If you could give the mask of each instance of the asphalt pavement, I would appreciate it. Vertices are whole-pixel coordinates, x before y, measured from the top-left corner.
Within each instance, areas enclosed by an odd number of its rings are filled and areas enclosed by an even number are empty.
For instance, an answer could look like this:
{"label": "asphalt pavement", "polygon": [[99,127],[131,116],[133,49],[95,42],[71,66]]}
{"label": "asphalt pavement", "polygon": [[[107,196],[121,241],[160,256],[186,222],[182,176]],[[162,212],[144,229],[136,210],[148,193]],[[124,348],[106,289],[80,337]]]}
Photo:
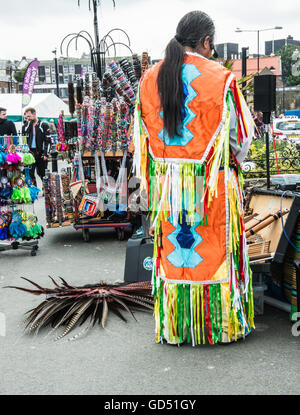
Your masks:
{"label": "asphalt pavement", "polygon": [[[223,395],[242,394],[256,395],[267,394],[299,394],[300,368],[299,351],[300,337],[293,336],[288,314],[271,306],[265,305],[264,315],[255,317],[256,330],[244,341],[226,346],[208,345],[194,347],[186,344],[180,347],[164,344],[156,344],[154,338],[154,319],[151,313],[137,312],[137,323],[129,316],[126,324],[113,315],[109,315],[106,328],[96,326],[86,335],[75,341],[62,340],[55,342],[53,336],[46,337],[48,331],[42,332],[36,337],[23,334],[24,313],[41,303],[42,298],[11,289],[2,289],[7,285],[30,286],[19,277],[26,277],[44,286],[52,286],[48,276],[62,277],[72,284],[82,285],[103,280],[108,281],[123,280],[125,259],[126,241],[118,241],[114,230],[91,230],[91,242],[83,242],[81,231],[77,231],[72,227],[55,229],[47,229],[44,238],[40,240],[37,256],[32,257],[29,252],[20,250],[0,252],[0,394],[25,395],[73,395],[77,394],[108,395],[156,395],[177,394],[186,395],[219,394]],[[45,226],[44,200],[41,196],[34,208],[41,223]]]}

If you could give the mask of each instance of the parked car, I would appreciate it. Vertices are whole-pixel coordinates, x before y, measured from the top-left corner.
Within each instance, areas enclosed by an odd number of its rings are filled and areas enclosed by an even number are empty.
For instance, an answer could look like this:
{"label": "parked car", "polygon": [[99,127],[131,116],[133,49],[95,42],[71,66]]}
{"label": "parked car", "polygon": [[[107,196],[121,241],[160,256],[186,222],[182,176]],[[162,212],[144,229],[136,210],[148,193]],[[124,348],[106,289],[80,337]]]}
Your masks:
{"label": "parked car", "polygon": [[278,139],[287,140],[297,143],[300,143],[300,120],[298,117],[292,116],[286,116],[286,117],[274,119],[273,121],[272,128],[272,133],[273,137]]}

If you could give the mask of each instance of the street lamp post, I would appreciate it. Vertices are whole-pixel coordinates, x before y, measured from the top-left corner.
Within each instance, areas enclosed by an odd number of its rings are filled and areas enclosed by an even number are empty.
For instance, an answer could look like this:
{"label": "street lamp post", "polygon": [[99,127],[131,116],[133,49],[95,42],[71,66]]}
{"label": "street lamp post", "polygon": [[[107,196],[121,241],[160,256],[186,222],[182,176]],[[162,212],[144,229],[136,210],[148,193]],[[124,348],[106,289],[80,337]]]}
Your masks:
{"label": "street lamp post", "polygon": [[97,71],[97,75],[100,80],[102,77],[102,71],[100,55],[100,45],[99,36],[98,21],[97,12],[98,4],[96,0],[93,0],[93,4],[94,22],[94,33],[95,39],[96,53]]}
{"label": "street lamp post", "polygon": [[259,47],[260,35],[259,35],[261,31],[276,30],[282,29],[282,27],[280,26],[276,26],[272,28],[261,29],[253,30],[246,30],[238,28],[236,28],[235,32],[257,32],[257,73],[259,76],[259,69],[260,71],[259,64]]}
{"label": "street lamp post", "polygon": [[56,49],[51,52],[54,53],[54,58],[55,70],[56,86],[56,93],[57,97],[60,97],[59,86],[58,68],[58,64],[56,54],[57,53]]}
{"label": "street lamp post", "polygon": [[[93,51],[91,47],[91,57],[94,69],[97,74],[98,78],[101,79],[104,71],[105,65],[105,51],[102,51],[103,47],[106,48],[106,43],[100,40],[99,33],[99,26],[97,13],[98,7],[100,4],[100,0],[89,0],[89,8],[91,11],[91,4],[92,2],[92,7],[94,18],[94,46]],[[115,0],[112,0],[114,9],[115,7]],[[87,32],[83,31],[79,33],[86,32],[88,35],[91,40],[90,36]],[[80,0],[78,0],[78,5],[80,5]],[[81,35],[81,37],[85,37]],[[94,59],[95,56],[95,61]]]}

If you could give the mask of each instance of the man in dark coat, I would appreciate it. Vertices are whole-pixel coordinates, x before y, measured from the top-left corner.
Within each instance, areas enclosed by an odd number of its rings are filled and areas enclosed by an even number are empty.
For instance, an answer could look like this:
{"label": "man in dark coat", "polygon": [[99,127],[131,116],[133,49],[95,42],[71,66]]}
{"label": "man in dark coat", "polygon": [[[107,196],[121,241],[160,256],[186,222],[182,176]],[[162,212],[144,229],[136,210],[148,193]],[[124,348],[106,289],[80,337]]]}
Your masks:
{"label": "man in dark coat", "polygon": [[27,108],[25,111],[25,118],[27,121],[27,123],[23,125],[22,134],[27,136],[27,141],[29,148],[35,159],[35,164],[31,165],[30,174],[33,184],[37,185],[36,184],[35,173],[35,169],[37,169],[37,173],[42,181],[45,174],[45,169],[47,168],[49,147],[51,142],[51,137],[48,123],[41,121],[37,118],[36,110],[33,108]]}
{"label": "man in dark coat", "polygon": [[9,135],[17,135],[17,133],[15,125],[12,121],[8,120],[7,119],[7,111],[5,108],[1,108],[0,106],[0,136]]}

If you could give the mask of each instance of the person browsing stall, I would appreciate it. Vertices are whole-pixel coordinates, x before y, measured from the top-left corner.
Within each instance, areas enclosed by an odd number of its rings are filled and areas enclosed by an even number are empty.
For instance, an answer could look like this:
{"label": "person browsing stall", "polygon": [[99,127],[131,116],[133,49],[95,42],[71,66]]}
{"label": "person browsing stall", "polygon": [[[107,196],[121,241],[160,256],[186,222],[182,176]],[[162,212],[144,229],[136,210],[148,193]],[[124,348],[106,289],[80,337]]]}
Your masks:
{"label": "person browsing stall", "polygon": [[34,185],[36,185],[35,170],[42,181],[45,175],[45,171],[47,167],[48,154],[51,141],[50,129],[48,123],[39,120],[37,116],[36,110],[33,108],[27,108],[25,111],[25,118],[27,122],[22,129],[22,133],[27,136],[28,140],[28,145],[31,152],[35,158],[35,163],[31,165],[30,172],[30,176],[32,181]]}
{"label": "person browsing stall", "polygon": [[7,119],[7,111],[6,109],[1,107],[0,110],[0,136],[9,135],[17,135],[17,131],[15,125],[12,121],[8,120]]}

